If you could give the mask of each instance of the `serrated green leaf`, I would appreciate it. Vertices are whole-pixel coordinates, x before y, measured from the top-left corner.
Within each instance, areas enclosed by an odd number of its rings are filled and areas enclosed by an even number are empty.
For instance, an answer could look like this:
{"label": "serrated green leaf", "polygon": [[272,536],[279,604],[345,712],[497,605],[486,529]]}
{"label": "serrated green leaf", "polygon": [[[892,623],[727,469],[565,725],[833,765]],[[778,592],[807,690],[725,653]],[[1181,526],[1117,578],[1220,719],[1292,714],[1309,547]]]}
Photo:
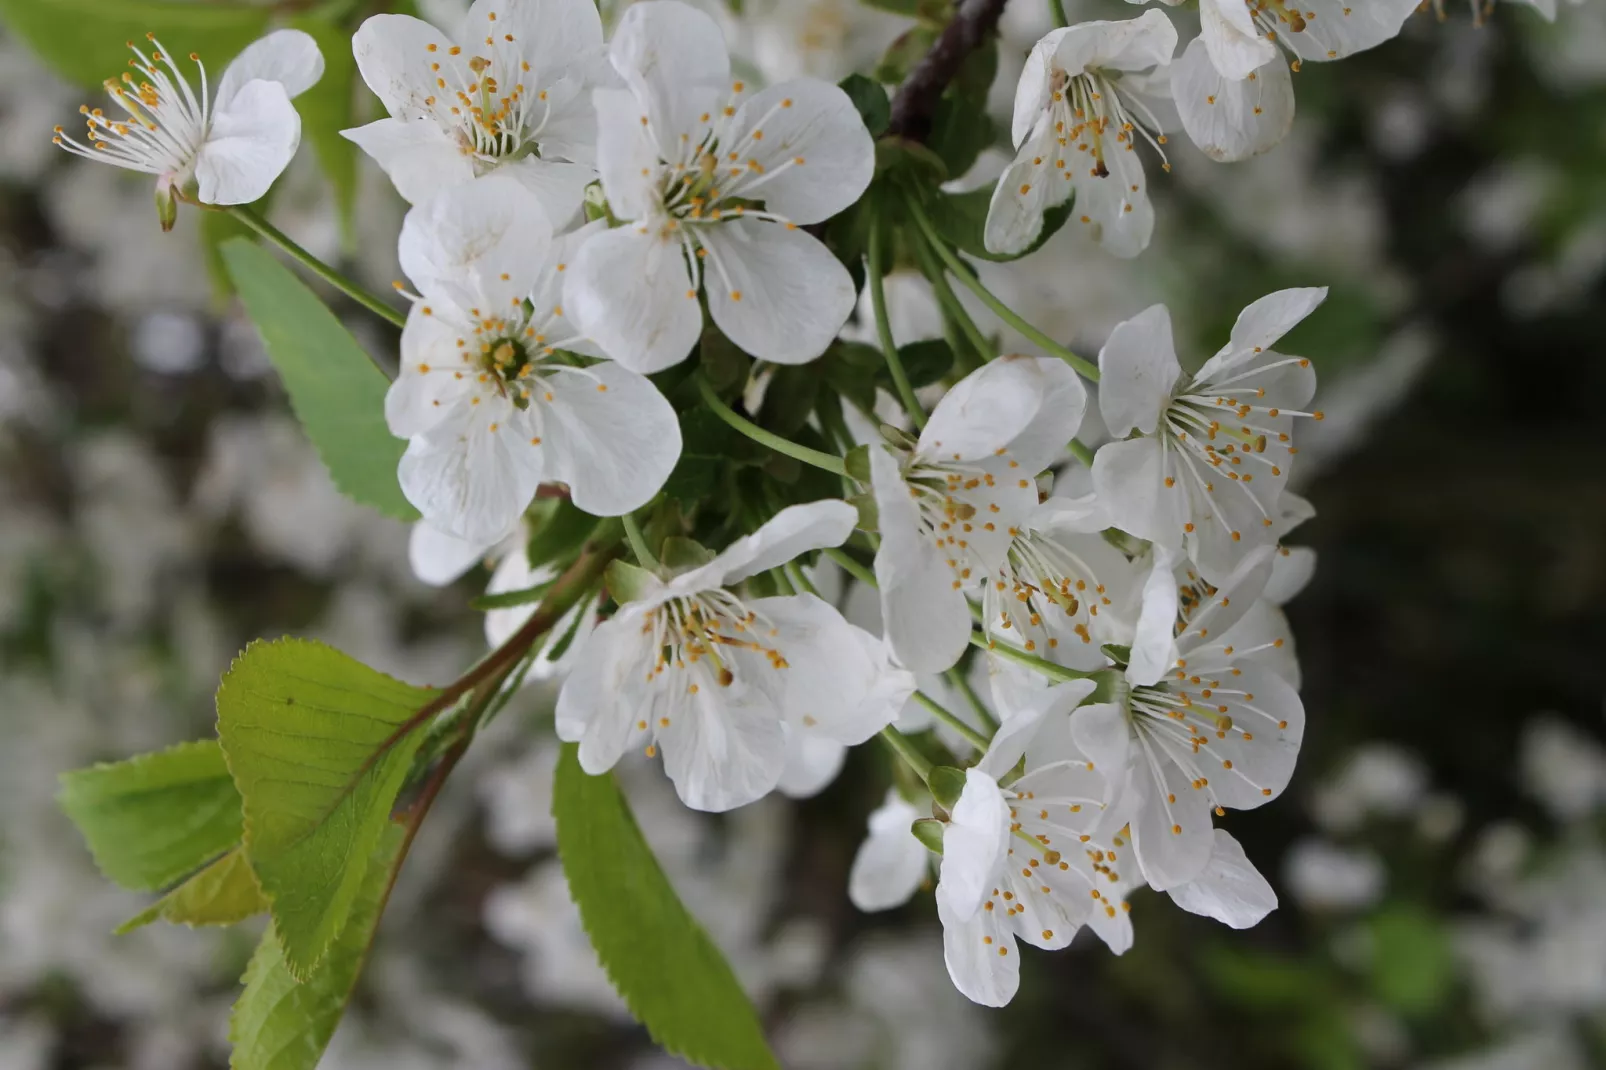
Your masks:
{"label": "serrated green leaf", "polygon": [[350,31],[314,14],[293,16],[286,25],[307,33],[315,40],[325,59],[325,72],[318,83],[296,99],[296,106],[301,115],[304,139],[311,145],[323,173],[331,183],[344,234],[348,243],[354,238],[354,216],[358,185],[358,151],[355,143],[341,136],[341,131],[357,125],[354,112],[355,84],[358,76]]}
{"label": "serrated green leaf", "polygon": [[564,747],[554,783],[553,813],[557,823],[559,853],[574,901],[608,976],[633,1013],[660,1046],[685,1060],[720,1070],[780,1070],[755,1013],[725,959],[696,920],[685,909],[651,852],[612,776],[588,777],[580,767],[575,744]]}
{"label": "serrated green leaf", "polygon": [[138,915],[118,927],[115,932],[122,935],[159,920],[191,926],[227,926],[267,911],[270,906],[262,893],[241,848],[237,846],[215,862],[200,871]]}
{"label": "serrated green leaf", "polygon": [[176,57],[199,54],[214,84],[229,60],[266,31],[272,14],[268,7],[220,3],[201,4],[155,0],[0,0],[0,20],[8,31],[24,40],[40,59],[69,81],[90,89],[99,88],[107,78],[120,78],[132,56],[125,42],[133,41],[149,54],[146,33],[155,34]]}
{"label": "serrated green leaf", "polygon": [[242,826],[241,802],[216,740],[180,744],[166,750],[67,773],[62,776],[59,803],[84,836],[99,868],[110,880],[133,891],[151,891],[164,888],[218,857],[240,841]]}
{"label": "serrated green leaf", "polygon": [[936,230],[949,243],[969,256],[996,262],[1008,262],[1020,259],[1036,251],[1059,231],[1070,217],[1074,206],[1074,196],[1045,213],[1042,231],[1030,246],[1018,254],[1003,254],[988,252],[984,240],[985,224],[993,193],[993,186],[984,187],[961,194],[933,193],[926,202],[926,210]]}
{"label": "serrated green leaf", "polygon": [[348,923],[320,966],[301,981],[289,969],[275,928],[269,927],[246,969],[243,990],[231,1013],[229,1037],[233,1049],[230,1060],[231,1070],[315,1070],[349,1000],[377,928],[396,869],[402,862],[406,836],[401,826],[387,821],[365,869],[366,876],[352,905]]}
{"label": "serrated green leaf", "polygon": [[316,448],[338,489],[353,499],[400,520],[417,519],[418,513],[402,494],[395,471],[407,444],[390,433],[383,413],[388,381],[331,311],[289,269],[263,248],[245,239],[233,239],[220,248],[229,274],[279,373],[299,421]]}
{"label": "serrated green leaf", "polygon": [[217,696],[219,734],[225,756],[244,803],[246,854],[268,899],[288,965],[298,977],[308,977],[344,926],[365,874],[366,861],[386,824],[423,732],[396,735],[437,693],[398,682],[327,646],[307,639],[252,643],[225,674]]}

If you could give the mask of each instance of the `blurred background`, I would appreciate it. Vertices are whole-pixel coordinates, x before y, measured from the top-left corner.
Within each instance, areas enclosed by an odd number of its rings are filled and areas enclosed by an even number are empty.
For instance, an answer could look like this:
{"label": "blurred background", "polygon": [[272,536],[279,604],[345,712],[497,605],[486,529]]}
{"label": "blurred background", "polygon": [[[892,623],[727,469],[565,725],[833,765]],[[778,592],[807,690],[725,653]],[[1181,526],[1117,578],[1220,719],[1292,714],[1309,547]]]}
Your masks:
{"label": "blurred background", "polygon": [[[1309,730],[1293,786],[1278,804],[1234,817],[1230,827],[1278,890],[1281,908],[1254,930],[1236,934],[1139,892],[1136,948],[1118,959],[1085,935],[1065,954],[1028,954],[1020,997],[1002,1013],[971,1006],[948,985],[930,896],[884,916],[859,915],[845,897],[847,867],[890,777],[884,752],[861,747],[836,785],[801,805],[774,798],[717,819],[680,808],[655,768],[622,771],[647,835],[683,895],[733,961],[788,1067],[938,1070],[997,1067],[1512,1070],[1606,1067],[1606,350],[1606,3],[1562,1],[1553,24],[1525,3],[1448,3],[1416,13],[1398,40],[1342,63],[1304,65],[1293,134],[1266,157],[1218,166],[1174,136],[1170,177],[1152,175],[1159,222],[1154,245],[1135,261],[1116,261],[1068,228],[1032,259],[985,268],[986,281],[1028,319],[1091,355],[1114,324],[1158,300],[1171,305],[1185,364],[1202,362],[1249,299],[1286,285],[1331,285],[1331,299],[1284,347],[1315,360],[1326,421],[1303,427],[1301,485],[1318,512],[1292,538],[1320,555],[1315,581],[1287,607],[1301,655]],[[413,682],[448,680],[484,648],[480,620],[466,608],[485,572],[438,591],[411,578],[404,529],[340,498],[295,424],[253,329],[211,276],[195,211],[160,233],[145,178],[82,162],[50,147],[50,130],[89,97],[57,80],[16,37],[0,37],[0,1070],[196,1070],[227,1065],[226,1013],[256,934],[150,928],[116,939],[110,930],[144,904],[102,880],[53,800],[59,771],[211,733],[215,682],[239,647],[259,635],[310,634]],[[593,959],[552,851],[550,692],[531,687],[452,779],[405,871],[356,1001],[324,1065],[333,1069],[670,1068],[625,1014]],[[724,10],[738,59],[760,79],[869,70],[909,23],[846,0],[746,0],[740,21]],[[305,150],[275,196],[272,218],[306,246],[384,288],[403,207],[380,174],[363,170],[350,226]],[[994,102],[1005,117],[1022,55],[1049,25],[1047,0],[1010,0]],[[935,332],[922,282],[894,285],[900,341]],[[1071,19],[1133,16],[1126,3],[1069,0]],[[390,329],[337,304],[376,351],[395,345]],[[990,153],[973,181],[995,174],[1006,157]],[[422,12],[451,20],[450,0]]]}

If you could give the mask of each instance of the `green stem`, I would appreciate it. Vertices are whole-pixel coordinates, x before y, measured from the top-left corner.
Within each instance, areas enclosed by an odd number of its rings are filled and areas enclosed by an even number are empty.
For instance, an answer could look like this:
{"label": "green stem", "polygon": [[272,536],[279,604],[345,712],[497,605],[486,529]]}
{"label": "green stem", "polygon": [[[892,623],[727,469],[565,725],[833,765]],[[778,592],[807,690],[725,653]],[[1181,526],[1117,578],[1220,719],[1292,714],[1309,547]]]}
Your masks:
{"label": "green stem", "polygon": [[847,476],[847,471],[843,459],[790,441],[760,427],[734,411],[719,398],[700,373],[697,378],[698,388],[704,401],[714,413],[728,425],[746,437],[779,453],[840,476]]}
{"label": "green stem", "polygon": [[986,288],[963,261],[943,242],[916,199],[910,196],[906,201],[912,216],[928,242],[950,272],[997,316],[1040,347],[1063,360],[1086,379],[1096,382],[1100,376],[1097,367],[1060,344],[1019,316]]}
{"label": "green stem", "polygon": [[920,778],[924,782],[928,782],[933,763],[926,759],[909,739],[889,725],[880,732],[880,736],[899,757],[903,759]]}
{"label": "green stem", "polygon": [[1063,0],[1049,0],[1050,11],[1056,27],[1065,27],[1070,25],[1064,6]]}
{"label": "green stem", "polygon": [[835,562],[856,579],[874,588],[878,586],[874,573],[848,554],[837,548],[826,548],[823,552],[828,557]]}
{"label": "green stem", "polygon": [[884,291],[886,230],[885,225],[877,224],[871,232],[868,254],[868,279],[878,339],[901,403],[918,429],[925,426],[927,416],[915,395],[892,335]]}
{"label": "green stem", "polygon": [[923,234],[915,245],[917,257],[939,303],[945,313],[945,322],[951,322],[957,325],[976,357],[975,362],[965,362],[971,371],[996,356],[995,347],[981,330],[959,300],[949,284],[944,269],[933,253]]}
{"label": "green stem", "polygon": [[998,727],[998,722],[986,705],[971,685],[967,675],[957,667],[947,670],[947,679],[960,693],[989,729],[995,731]]}
{"label": "green stem", "polygon": [[934,716],[952,728],[978,749],[985,752],[991,740],[962,719],[922,692],[916,691],[913,696],[918,703]]}
{"label": "green stem", "polygon": [[992,639],[980,633],[972,632],[970,639],[972,645],[999,655],[1035,670],[1052,679],[1062,682],[1085,679],[1093,675],[1092,673],[1069,669],[1026,652],[1009,644]]}
{"label": "green stem", "polygon": [[[225,212],[280,248],[314,274],[378,316],[398,327],[405,327],[406,315],[391,307],[308,252],[258,214],[246,206],[230,206]],[[382,367],[388,377],[393,377],[390,372]]]}
{"label": "green stem", "polygon": [[648,546],[644,535],[632,514],[627,513],[620,517],[627,538],[638,564],[647,569],[656,572],[661,564]]}
{"label": "green stem", "polygon": [[1077,440],[1073,439],[1069,444],[1069,450],[1078,461],[1086,467],[1091,468],[1093,463],[1094,457],[1093,451]]}

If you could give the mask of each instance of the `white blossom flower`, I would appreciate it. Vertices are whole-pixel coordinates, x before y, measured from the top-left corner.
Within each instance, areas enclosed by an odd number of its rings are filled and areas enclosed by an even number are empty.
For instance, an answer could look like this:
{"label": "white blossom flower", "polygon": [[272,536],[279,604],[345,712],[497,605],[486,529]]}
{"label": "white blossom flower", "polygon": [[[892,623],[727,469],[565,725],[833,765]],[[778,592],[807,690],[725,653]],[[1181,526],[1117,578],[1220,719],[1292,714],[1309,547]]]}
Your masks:
{"label": "white blossom flower", "polygon": [[899,663],[918,672],[942,672],[957,662],[968,641],[971,618],[965,595],[988,579],[1004,564],[1012,543],[1038,503],[1036,475],[1060,456],[1078,429],[1086,404],[1086,391],[1068,366],[1056,359],[1008,356],[992,361],[956,384],[934,409],[913,450],[896,459],[886,448],[870,447],[871,472],[882,540],[875,561],[887,638]]}
{"label": "white blossom flower", "polygon": [[609,360],[582,365],[566,354],[589,348],[564,317],[559,290],[569,256],[593,232],[584,229],[554,241],[537,198],[513,178],[497,175],[449,189],[407,214],[398,248],[402,266],[419,290],[402,336],[401,370],[386,399],[386,415],[392,433],[412,439],[398,469],[402,489],[433,527],[487,546],[511,531],[542,481],[566,481],[575,505],[596,515],[619,515],[642,506],[657,492],[679,458],[679,424],[670,405],[647,379]]}
{"label": "white blossom flower", "polygon": [[804,77],[749,94],[745,83],[731,80],[729,58],[718,28],[707,15],[674,0],[650,0],[628,8],[610,44],[610,57],[628,89],[597,89],[598,163],[610,210],[629,223],[589,241],[577,260],[566,296],[578,321],[609,355],[647,374],[683,360],[703,330],[699,291],[705,291],[712,319],[731,340],[756,357],[778,363],[803,363],[824,352],[852,311],[856,293],[846,268],[800,225],[821,222],[854,203],[868,186],[874,167],[874,146],[853,104],[840,88]]}
{"label": "white blossom flower", "polygon": [[1271,886],[1247,858],[1240,844],[1223,829],[1213,831],[1213,850],[1204,870],[1190,882],[1171,889],[1168,894],[1176,905],[1192,913],[1211,918],[1234,929],[1252,928],[1277,906],[1277,898]]}
{"label": "white blossom flower", "polygon": [[1151,10],[1132,20],[1088,22],[1052,31],[1039,41],[1028,57],[1017,88],[1012,135],[1018,153],[996,185],[983,235],[989,252],[1022,253],[1041,233],[1045,213],[1075,194],[1077,219],[1115,256],[1133,257],[1148,245],[1155,220],[1137,147],[1140,136],[1164,156],[1163,116],[1170,113],[1168,67],[1177,42],[1176,32],[1166,15]]}
{"label": "white blossom flower", "polygon": [[1304,729],[1304,710],[1296,691],[1276,673],[1254,659],[1257,650],[1233,645],[1229,633],[1254,604],[1271,572],[1272,546],[1251,553],[1219,588],[1161,550],[1145,585],[1143,609],[1120,691],[1115,700],[1081,707],[1070,719],[1074,742],[1118,787],[1119,806],[1130,815],[1133,844],[1146,881],[1157,890],[1171,890],[1196,879],[1210,861],[1213,849],[1211,812],[1258,807],[1279,795],[1290,780]]}
{"label": "white blossom flower", "polygon": [[[1099,449],[1092,468],[1097,495],[1118,528],[1172,550],[1186,546],[1188,556],[1210,575],[1225,575],[1246,552],[1277,537],[1278,504],[1296,448],[1290,444],[1293,416],[1323,417],[1321,413],[1301,411],[1315,391],[1315,374],[1308,359],[1283,355],[1269,348],[1325,299],[1326,288],[1280,290],[1249,305],[1239,316],[1228,343],[1192,376],[1184,378],[1175,354],[1169,313],[1157,304],[1117,327],[1100,353],[1100,411],[1116,440]],[[1140,437],[1123,438],[1136,429]]]}
{"label": "white blossom flower", "polygon": [[883,804],[869,815],[867,836],[857,850],[849,872],[848,893],[851,902],[861,911],[873,912],[891,909],[904,904],[914,895],[928,872],[930,851],[911,831],[913,822],[930,814],[923,813],[892,788],[888,792]]}
{"label": "white blossom flower", "polygon": [[80,107],[89,128],[83,143],[56,127],[54,143],[75,154],[157,177],[156,199],[164,230],[172,228],[178,199],[193,196],[204,204],[230,205],[258,200],[286,168],[299,146],[302,122],[290,100],[315,84],[322,77],[324,61],[313,38],[301,31],[281,29],[246,47],[225,70],[213,96],[200,57],[190,54],[199,74],[199,91],[194,90],[174,57],[150,34],[150,54],[130,43],[135,71],[103,83],[123,116],[107,116],[101,108]]}
{"label": "white blossom flower", "polygon": [[1177,61],[1172,70],[1173,91],[1183,127],[1205,154],[1222,161],[1240,160],[1269,149],[1289,133],[1294,113],[1294,96],[1289,66],[1277,44],[1294,54],[1293,70],[1304,60],[1323,61],[1338,59],[1375,47],[1398,34],[1406,18],[1419,7],[1417,0],[1310,0],[1295,6],[1269,0],[1200,0],[1201,33]]}
{"label": "white blossom flower", "polygon": [[405,15],[383,14],[368,18],[354,36],[353,48],[363,80],[385,105],[390,117],[344,132],[386,172],[403,198],[416,205],[444,189],[496,171],[505,171],[537,195],[555,227],[563,228],[579,213],[586,186],[595,179],[595,123],[588,92],[601,68],[603,41],[600,19],[592,0],[476,0],[454,38],[422,20]]}
{"label": "white blossom flower", "polygon": [[[1063,712],[1093,691],[1091,681],[1066,685],[1036,713],[1018,715],[1019,731],[1001,730],[980,763],[966,771],[965,787],[944,828],[937,906],[944,929],[945,960],[956,987],[974,1002],[1000,1007],[1011,1000],[1020,982],[1017,938],[1047,950],[1067,946],[1079,926],[1086,924],[1118,955],[1131,946],[1133,936],[1125,896],[1137,882],[1126,855],[1129,840],[1119,827],[1123,820],[1105,805],[1111,793],[1105,778],[1081,757],[1061,757],[1033,766],[1031,738],[1051,726],[1064,724]],[[1029,771],[1005,788],[996,779],[1013,767],[1025,752]]]}
{"label": "white blossom flower", "polygon": [[649,757],[662,750],[666,770],[684,803],[696,809],[722,811],[749,803],[776,788],[791,750],[804,736],[819,736],[847,746],[861,743],[891,722],[915,685],[911,676],[888,665],[880,641],[845,621],[837,610],[811,594],[744,599],[730,587],[814,549],[843,543],[857,523],[857,510],[843,501],[824,501],[789,507],[704,565],[665,579],[654,577],[586,640],[556,705],[558,737],[579,744],[579,762],[589,774],[610,770],[628,748],[645,744]]}

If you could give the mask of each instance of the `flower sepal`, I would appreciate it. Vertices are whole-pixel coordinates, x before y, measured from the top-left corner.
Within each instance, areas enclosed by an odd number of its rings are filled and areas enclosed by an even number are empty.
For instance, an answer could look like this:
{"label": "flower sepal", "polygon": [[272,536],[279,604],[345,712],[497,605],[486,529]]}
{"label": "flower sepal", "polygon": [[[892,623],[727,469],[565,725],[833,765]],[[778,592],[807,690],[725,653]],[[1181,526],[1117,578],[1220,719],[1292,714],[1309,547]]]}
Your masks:
{"label": "flower sepal", "polygon": [[650,570],[616,559],[609,564],[604,575],[606,588],[612,598],[621,604],[639,600],[661,583]]}
{"label": "flower sepal", "polygon": [[689,571],[703,566],[714,560],[717,554],[692,539],[681,536],[671,536],[664,540],[660,551],[666,577]]}
{"label": "flower sepal", "polygon": [[173,176],[164,176],[157,181],[154,193],[154,198],[159,220],[163,231],[170,232],[175,226],[178,214],[178,204],[181,197]]}
{"label": "flower sepal", "polygon": [[966,777],[964,771],[957,768],[946,766],[936,766],[931,772],[927,782],[937,805],[950,812],[957,803],[966,783]]}
{"label": "flower sepal", "polygon": [[930,851],[939,855],[943,854],[943,822],[934,818],[920,818],[911,823],[910,830],[913,836]]}

